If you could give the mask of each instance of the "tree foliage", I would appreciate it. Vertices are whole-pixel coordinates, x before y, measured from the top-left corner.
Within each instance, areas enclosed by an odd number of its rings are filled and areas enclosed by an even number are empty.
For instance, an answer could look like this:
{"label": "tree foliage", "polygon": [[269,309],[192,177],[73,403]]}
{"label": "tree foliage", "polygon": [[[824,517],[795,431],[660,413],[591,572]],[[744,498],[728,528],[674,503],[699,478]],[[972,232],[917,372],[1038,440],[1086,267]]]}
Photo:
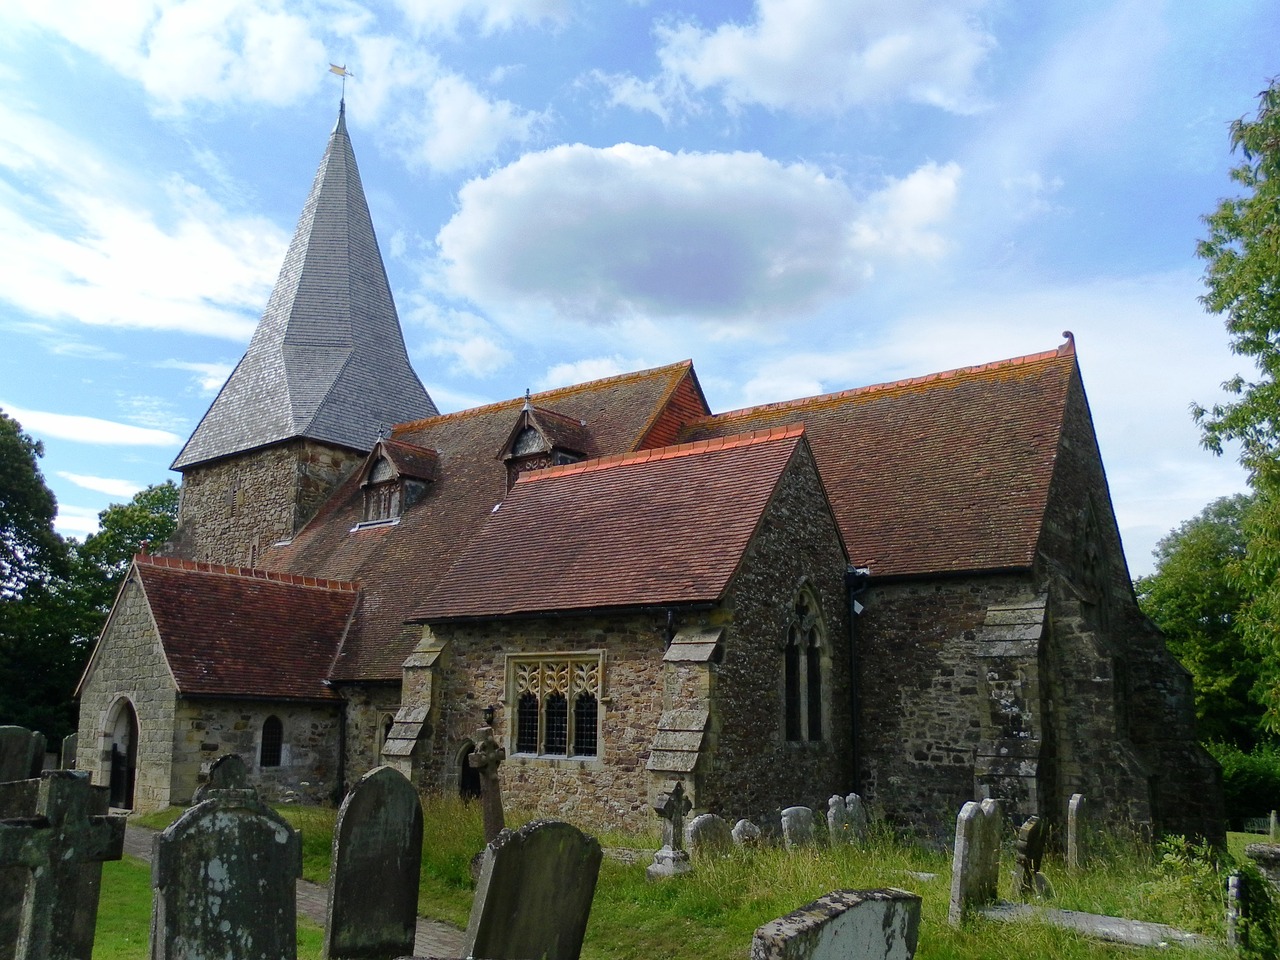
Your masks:
{"label": "tree foliage", "polygon": [[33,584],[45,584],[66,571],[67,546],[52,528],[57,504],[39,469],[38,460],[43,454],[42,444],[27,435],[16,421],[0,410],[0,599],[6,601],[21,598]]}
{"label": "tree foliage", "polygon": [[1192,674],[1199,731],[1202,739],[1228,742],[1247,749],[1256,743],[1265,709],[1254,693],[1260,674],[1256,648],[1246,637],[1241,617],[1249,599],[1240,570],[1246,556],[1246,528],[1256,503],[1251,495],[1238,495],[1217,500],[1162,539],[1156,547],[1157,568],[1155,573],[1134,583],[1142,609],[1165,633],[1170,650]]}

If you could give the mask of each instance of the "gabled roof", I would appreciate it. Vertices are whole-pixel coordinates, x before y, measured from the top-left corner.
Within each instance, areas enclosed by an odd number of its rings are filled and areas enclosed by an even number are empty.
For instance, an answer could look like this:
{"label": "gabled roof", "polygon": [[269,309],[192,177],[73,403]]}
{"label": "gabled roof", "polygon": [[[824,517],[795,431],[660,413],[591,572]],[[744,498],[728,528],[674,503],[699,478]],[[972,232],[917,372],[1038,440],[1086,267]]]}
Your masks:
{"label": "gabled roof", "polygon": [[[333,669],[332,680],[400,680],[402,663],[419,639],[420,629],[404,623],[407,617],[437,583],[493,510],[507,495],[507,465],[496,455],[508,438],[525,400],[520,398],[396,426],[390,440],[435,450],[440,470],[419,501],[405,510],[397,523],[354,529],[363,520],[364,504],[359,470],[334,493],[316,516],[288,543],[270,549],[262,562],[273,568],[362,583],[362,598],[356,619]],[[691,364],[686,362],[534,394],[530,403],[586,424],[597,450],[604,455],[635,451],[667,418],[672,405],[707,413]]]}
{"label": "gabled roof", "polygon": [[180,695],[319,700],[337,699],[324,681],[359,600],[355,584],[158,557],[137,556],[132,569],[141,584]]}
{"label": "gabled roof", "polygon": [[715,602],[723,596],[789,463],[804,440],[802,427],[794,426],[578,463],[522,474],[505,502],[491,516],[412,618],[428,622],[464,618]]}
{"label": "gabled roof", "polygon": [[873,576],[923,575],[1032,567],[1046,508],[1069,390],[1079,382],[1073,339],[1055,350],[901,381],[729,412],[693,421],[680,433],[681,440],[698,440],[794,422],[803,422],[852,562],[870,567]]}
{"label": "gabled roof", "polygon": [[361,472],[361,483],[368,482],[374,464],[380,459],[385,458],[391,465],[398,477],[426,481],[435,480],[439,469],[439,461],[436,451],[413,444],[382,438],[368,456]]}
{"label": "gabled roof", "polygon": [[301,436],[357,450],[370,450],[382,427],[434,414],[438,411],[410,365],[342,111],[333,130],[275,286],[248,349],[172,466],[179,469]]}
{"label": "gabled roof", "polygon": [[527,397],[524,406],[499,454],[504,459],[514,456],[513,447],[522,432],[530,428],[536,430],[545,443],[547,452],[554,449],[588,456],[597,453],[588,425],[583,421],[543,407],[535,407]]}

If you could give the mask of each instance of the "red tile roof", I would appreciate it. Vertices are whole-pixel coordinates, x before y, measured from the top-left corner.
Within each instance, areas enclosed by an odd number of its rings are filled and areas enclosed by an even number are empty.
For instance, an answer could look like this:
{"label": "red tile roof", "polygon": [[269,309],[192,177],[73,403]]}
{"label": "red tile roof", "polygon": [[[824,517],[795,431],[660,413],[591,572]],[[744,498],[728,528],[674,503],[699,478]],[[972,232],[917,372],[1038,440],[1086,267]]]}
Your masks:
{"label": "red tile roof", "polygon": [[1071,341],[1055,350],[988,364],[810,398],[734,411],[693,421],[681,433],[682,440],[699,440],[782,423],[803,422],[853,563],[870,566],[873,576],[915,575],[1030,567],[1033,563],[1047,502],[1068,392],[1078,376],[1073,345]]}
{"label": "red tile roof", "polygon": [[803,441],[801,426],[789,426],[730,437],[604,458],[522,474],[505,502],[493,513],[426,601],[414,613],[414,619],[431,620],[715,601],[723,595],[788,464]]}
{"label": "red tile roof", "polygon": [[381,439],[368,459],[371,463],[380,453],[394,465],[398,476],[427,481],[437,478],[439,466],[436,451],[415,445],[389,439]]}
{"label": "red tile roof", "polygon": [[163,557],[137,556],[134,567],[160,635],[166,658],[181,695],[195,696],[260,697],[276,699],[336,700],[336,696],[324,682],[359,599],[356,584],[258,570],[240,569]]}
{"label": "red tile roof", "polygon": [[[269,550],[263,562],[274,568],[362,582],[362,597],[355,623],[335,664],[332,680],[400,680],[402,663],[419,638],[420,628],[405,624],[405,619],[440,579],[495,506],[507,496],[507,469],[498,455],[522,412],[523,396],[495,404],[400,425],[393,432],[393,440],[436,450],[440,471],[420,501],[406,511],[398,523],[351,530],[363,519],[363,497],[357,482],[360,472],[338,489],[314,519],[289,544]],[[701,396],[691,364],[686,362],[534,394],[529,400],[539,408],[585,422],[596,451],[611,455],[636,449],[674,399],[688,407],[687,395]]]}

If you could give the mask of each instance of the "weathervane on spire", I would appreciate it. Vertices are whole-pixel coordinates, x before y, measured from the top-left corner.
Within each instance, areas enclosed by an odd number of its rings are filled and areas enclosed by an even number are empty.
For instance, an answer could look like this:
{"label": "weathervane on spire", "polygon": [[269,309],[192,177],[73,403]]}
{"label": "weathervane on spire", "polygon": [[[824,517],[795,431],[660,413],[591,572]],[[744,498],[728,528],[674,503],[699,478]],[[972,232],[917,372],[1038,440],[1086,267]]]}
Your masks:
{"label": "weathervane on spire", "polygon": [[345,83],[347,78],[354,78],[354,74],[348,71],[344,65],[340,65],[329,63],[329,70],[330,72],[339,76],[342,78],[342,103],[345,104]]}

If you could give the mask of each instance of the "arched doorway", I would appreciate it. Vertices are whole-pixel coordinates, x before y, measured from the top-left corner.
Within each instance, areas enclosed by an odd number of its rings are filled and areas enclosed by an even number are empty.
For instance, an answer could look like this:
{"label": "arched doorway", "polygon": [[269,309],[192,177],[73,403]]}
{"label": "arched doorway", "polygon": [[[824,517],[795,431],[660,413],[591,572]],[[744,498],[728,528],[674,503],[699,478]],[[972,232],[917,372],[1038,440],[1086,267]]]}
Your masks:
{"label": "arched doorway", "polygon": [[122,698],[113,709],[113,717],[108,721],[106,732],[110,750],[109,793],[109,806],[132,810],[134,802],[139,731],[137,715],[130,701]]}
{"label": "arched doorway", "polygon": [[481,784],[479,770],[470,764],[470,758],[476,749],[473,743],[468,742],[459,755],[459,782],[460,796],[465,800],[479,799],[481,795]]}

